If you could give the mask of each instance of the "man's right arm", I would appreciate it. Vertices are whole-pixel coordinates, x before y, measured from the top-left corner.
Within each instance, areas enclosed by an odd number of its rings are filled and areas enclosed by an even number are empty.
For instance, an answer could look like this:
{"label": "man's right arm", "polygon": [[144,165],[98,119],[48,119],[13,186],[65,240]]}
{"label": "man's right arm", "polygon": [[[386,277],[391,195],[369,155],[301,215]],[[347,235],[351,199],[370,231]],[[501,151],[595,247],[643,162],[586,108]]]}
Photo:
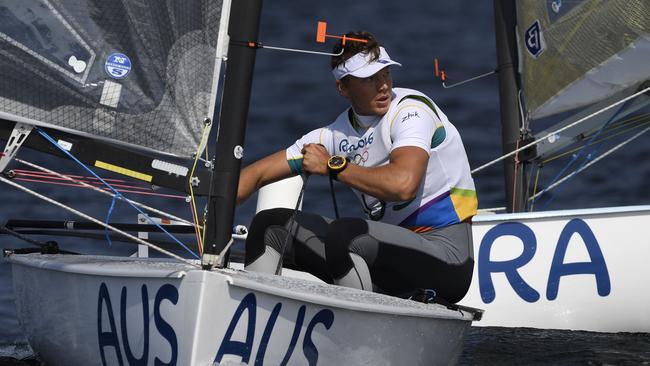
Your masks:
{"label": "man's right arm", "polygon": [[263,186],[289,177],[293,175],[286,157],[286,150],[281,150],[262,159],[257,161],[243,169],[240,174],[237,197],[237,204],[240,204],[246,200],[256,191]]}

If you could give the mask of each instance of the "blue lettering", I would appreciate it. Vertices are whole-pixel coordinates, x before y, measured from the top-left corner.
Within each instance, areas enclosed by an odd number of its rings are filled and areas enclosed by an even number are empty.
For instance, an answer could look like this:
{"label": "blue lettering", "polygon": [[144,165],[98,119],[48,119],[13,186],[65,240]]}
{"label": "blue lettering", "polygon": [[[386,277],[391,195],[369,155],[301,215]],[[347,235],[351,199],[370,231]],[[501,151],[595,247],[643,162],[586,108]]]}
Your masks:
{"label": "blue lettering", "polygon": [[123,287],[121,292],[120,311],[120,321],[121,325],[122,339],[127,360],[129,365],[148,365],[149,343],[149,313],[148,294],[146,285],[142,285],[141,292],[142,297],[143,319],[143,325],[144,343],[142,356],[138,359],[133,355],[128,338],[126,308],[127,288]]}
{"label": "blue lettering", "polygon": [[[594,234],[589,227],[583,220],[577,219],[573,219],[566,225],[561,234],[555,251],[548,279],[547,290],[547,299],[552,300],[557,298],[560,280],[562,276],[581,274],[593,274],[596,280],[598,295],[605,296],[609,295],[611,288],[610,280],[607,267],[602,252]],[[574,233],[579,234],[582,238],[592,262],[563,263],[570,238]]]}
{"label": "blue lettering", "polygon": [[[233,355],[241,357],[241,363],[248,363],[254,350],[253,345],[255,333],[257,301],[254,293],[249,293],[242,299],[233,316],[226,331],[214,361],[216,364],[220,363],[225,355]],[[311,320],[306,328],[305,337],[303,343],[303,352],[308,361],[309,365],[316,365],[318,358],[318,351],[312,339],[313,330],[319,324],[323,324],[326,329],[330,329],[334,321],[334,311],[327,309],[322,309]],[[272,310],[263,332],[254,362],[254,366],[263,366],[265,355],[271,341],[272,333],[283,306],[283,303],[277,303]],[[278,363],[282,366],[287,365],[292,356],[300,336],[305,321],[306,305],[301,305],[298,311],[291,338],[283,359]],[[246,331],[246,338],[244,342],[233,340],[234,333],[245,311],[248,311],[248,321]]]}
{"label": "blue lettering", "polygon": [[292,354],[300,334],[305,315],[306,310],[306,306],[302,305],[299,310],[291,340],[290,344],[280,365],[283,366],[287,364]]}
{"label": "blue lettering", "polygon": [[414,113],[408,112],[407,115],[402,118],[401,123],[403,123],[411,118],[416,117],[418,117],[419,119],[419,115],[417,111],[412,112]]}
{"label": "blue lettering", "polygon": [[[533,257],[536,251],[536,238],[532,230],[524,224],[518,223],[502,223],[492,228],[484,236],[480,245],[478,263],[478,269],[479,285],[482,301],[487,304],[492,302],[496,296],[494,286],[492,280],[492,273],[496,273],[503,272],[514,290],[522,299],[528,302],[536,302],[540,297],[539,293],[524,281],[524,279],[518,273],[517,269],[528,263]],[[507,235],[511,235],[520,239],[523,244],[523,250],[521,255],[513,260],[503,261],[490,261],[490,254],[492,246],[497,238]]]}
{"label": "blue lettering", "polygon": [[282,303],[277,303],[273,309],[271,313],[270,317],[266,325],[255,360],[255,366],[263,366],[263,362],[265,354],[270,338],[273,329],[278,316],[282,307]]}
{"label": "blue lettering", "polygon": [[[243,298],[234,315],[225,334],[215,359],[215,363],[220,363],[224,355],[229,354],[237,355],[242,357],[242,363],[248,363],[251,355],[254,337],[256,317],[256,299],[254,293],[249,293]],[[245,342],[233,341],[232,337],[235,331],[237,325],[245,309],[248,311],[248,319],[246,340]]]}
{"label": "blue lettering", "polygon": [[[104,347],[114,347],[119,365],[122,366],[123,364],[115,322],[110,298],[106,284],[102,283],[100,286],[98,298],[98,308],[97,312],[98,316],[97,322],[98,336],[100,355],[103,365],[106,366],[107,364],[104,351]],[[102,309],[104,304],[106,308],[109,324],[109,332],[103,332],[102,319]]]}
{"label": "blue lettering", "polygon": [[[98,297],[97,324],[100,355],[103,365],[107,365],[105,347],[114,347],[119,365],[123,365],[122,353],[111,301],[106,283],[101,283]],[[147,286],[143,284],[141,288],[141,295],[143,314],[143,350],[140,359],[134,356],[130,346],[127,329],[128,320],[126,315],[127,301],[127,287],[122,287],[120,299],[120,324],[122,339],[128,365],[147,365],[149,356],[150,323],[149,306],[149,299]],[[154,303],[154,319],[157,329],[161,336],[169,342],[171,349],[171,359],[169,363],[165,363],[156,357],[154,361],[154,366],[176,365],[178,354],[178,343],[174,329],[162,317],[160,313],[160,306],[163,300],[169,300],[173,305],[177,304],[179,296],[178,291],[175,287],[169,284],[164,284],[157,292]],[[104,306],[108,320],[109,331],[103,332],[102,318]]]}
{"label": "blue lettering", "polygon": [[331,310],[327,309],[323,309],[317,313],[307,326],[306,332],[303,343],[303,352],[310,366],[316,365],[318,360],[318,351],[311,337],[314,327],[319,323],[323,324],[325,328],[329,330],[333,323],[334,319],[334,314]]}
{"label": "blue lettering", "polygon": [[169,342],[171,349],[171,354],[170,361],[167,363],[162,362],[158,357],[155,357],[154,362],[154,366],[172,365],[176,365],[178,354],[178,344],[175,332],[172,326],[161,317],[160,310],[160,306],[163,300],[168,300],[175,305],[178,303],[179,295],[177,288],[170,284],[164,284],[157,292],[154,302],[154,319],[158,332]]}
{"label": "blue lettering", "polygon": [[339,144],[339,151],[347,153],[355,151],[373,143],[374,140],[373,133],[370,133],[369,136],[360,139],[356,144],[352,144],[346,139],[341,140]]}

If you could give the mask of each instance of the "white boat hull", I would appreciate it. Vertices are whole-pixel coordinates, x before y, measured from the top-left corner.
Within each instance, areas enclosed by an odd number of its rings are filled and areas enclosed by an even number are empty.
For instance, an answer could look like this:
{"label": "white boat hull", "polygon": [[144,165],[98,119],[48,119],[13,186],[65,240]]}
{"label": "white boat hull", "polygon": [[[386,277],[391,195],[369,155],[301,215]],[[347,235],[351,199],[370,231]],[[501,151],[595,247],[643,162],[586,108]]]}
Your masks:
{"label": "white boat hull", "polygon": [[476,265],[471,287],[462,304],[485,309],[485,314],[479,326],[529,327],[540,328],[584,330],[604,332],[650,332],[650,295],[646,284],[650,277],[650,206],[476,216],[473,227]]}
{"label": "white boat hull", "polygon": [[367,292],[283,277],[262,275],[233,270],[201,271],[187,265],[149,260],[79,256],[12,255],[11,259],[19,318],[32,347],[48,365],[90,365],[153,364],[200,365],[224,364],[357,365],[426,365],[455,363],[462,349],[463,337],[471,323],[472,314],[450,310],[438,305],[428,305]]}

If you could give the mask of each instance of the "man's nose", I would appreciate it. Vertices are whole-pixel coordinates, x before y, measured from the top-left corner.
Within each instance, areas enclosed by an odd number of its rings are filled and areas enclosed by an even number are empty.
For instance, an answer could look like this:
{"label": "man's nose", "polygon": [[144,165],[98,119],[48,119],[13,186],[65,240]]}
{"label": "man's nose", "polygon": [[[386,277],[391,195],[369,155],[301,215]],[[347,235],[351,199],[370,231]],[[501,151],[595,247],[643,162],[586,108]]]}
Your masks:
{"label": "man's nose", "polygon": [[389,88],[390,78],[391,77],[382,76],[384,77],[379,77],[377,80],[377,89],[381,91],[385,90]]}

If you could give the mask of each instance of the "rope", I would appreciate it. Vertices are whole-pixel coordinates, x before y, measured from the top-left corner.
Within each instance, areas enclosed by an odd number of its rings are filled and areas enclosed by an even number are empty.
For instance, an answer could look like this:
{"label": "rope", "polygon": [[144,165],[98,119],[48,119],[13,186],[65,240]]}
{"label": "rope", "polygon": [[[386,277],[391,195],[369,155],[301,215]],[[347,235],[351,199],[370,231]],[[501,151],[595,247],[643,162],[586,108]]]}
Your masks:
{"label": "rope", "polygon": [[530,203],[530,207],[529,211],[532,212],[533,212],[535,200],[533,199],[536,195],[539,181],[539,179],[541,172],[541,165],[539,165],[538,164],[536,177],[533,190],[533,198],[532,196],[530,200],[529,198]]}
{"label": "rope", "polygon": [[[16,161],[28,166],[59,177],[72,182],[77,186],[81,185],[81,186],[112,197],[116,195],[111,192],[74,179],[70,176],[59,173],[33,163],[17,158],[15,158]],[[192,223],[179,217],[173,215],[138,202],[128,199],[120,194],[119,200],[124,200],[130,203],[138,206],[148,211],[186,224],[193,225]],[[60,186],[65,184],[59,183]],[[26,180],[25,178],[20,180]]]}
{"label": "rope", "polygon": [[[81,188],[86,188],[77,184],[57,182],[48,181],[48,180],[37,179],[21,178],[26,174],[22,174],[18,173],[13,179],[19,181],[37,183],[49,184],[59,186]],[[181,199],[185,199],[185,197],[176,195],[140,191],[123,189],[119,189],[118,192],[123,193],[131,193],[135,194],[153,196],[166,198]],[[193,225],[192,222],[188,224]],[[120,199],[124,196],[117,198]]]}
{"label": "rope", "polygon": [[[69,186],[83,188],[80,184],[65,184],[60,182],[66,180],[53,175],[36,171],[16,169],[13,169],[15,176],[22,180],[46,184]],[[112,183],[112,186],[120,192],[126,192],[144,195],[149,195],[156,196],[179,199],[185,199],[186,197],[181,195],[177,195],[157,193],[147,186],[143,185],[131,185],[116,183]],[[76,181],[85,183],[102,188],[102,183],[81,177]],[[63,176],[74,177],[73,175],[62,174]]]}
{"label": "rope", "polygon": [[200,268],[200,266],[188,260],[155,245],[127,233],[84,213],[38,193],[0,176],[0,181],[6,183],[27,193],[75,214],[85,219],[107,228],[128,238],[140,244],[145,245],[155,250],[192,266]]}
{"label": "rope", "polygon": [[203,233],[199,225],[199,219],[198,214],[196,209],[196,205],[195,196],[193,190],[193,184],[192,179],[193,179],[195,170],[200,157],[200,153],[204,146],[207,142],[208,133],[210,125],[210,120],[206,119],[205,121],[201,139],[199,144],[197,147],[197,151],[195,155],[195,159],[190,173],[189,178],[188,184],[190,193],[190,205],[192,214],[192,218],[195,224],[195,232],[197,240],[200,256],[203,252]]}
{"label": "rope", "polygon": [[[280,257],[276,269],[274,273],[279,274],[283,264],[283,259],[285,250],[288,245],[289,241],[293,236],[291,233],[292,227],[295,221],[296,216],[304,195],[308,180],[310,174],[303,174],[303,184],[300,192],[292,215],[288,222],[288,229],[287,236],[283,245],[280,252]],[[220,254],[221,257],[225,252],[226,248],[225,247]],[[232,245],[233,239],[228,245]]]}
{"label": "rope", "polygon": [[[590,146],[596,145],[596,141],[602,141],[607,140],[607,138],[596,140],[602,133],[610,128],[616,128],[611,125],[615,122],[616,112],[608,121],[599,128],[597,132],[591,134],[587,142],[578,152],[552,180],[550,186],[554,186],[567,169],[581,156],[586,148]],[[593,164],[589,162],[598,151],[602,143],[600,143],[586,155],[585,159],[579,167],[572,173],[564,177],[561,181],[564,182],[571,178]],[[546,208],[556,197],[551,197],[548,201],[544,203],[542,210]],[[541,191],[540,195],[544,193]],[[602,157],[598,159],[599,161]],[[612,136],[607,137],[611,138]]]}
{"label": "rope", "polygon": [[[123,196],[113,188],[93,171],[80,161],[68,151],[61,146],[51,137],[44,131],[39,128],[36,128],[37,132],[61,151],[77,163],[96,178],[106,185],[110,189],[117,195]],[[127,203],[137,211],[145,216],[150,222],[158,227],[162,231],[178,244],[192,255],[198,259],[199,257],[191,250],[184,244],[160,225],[154,221],[147,215],[135,205],[126,200]]]}
{"label": "rope", "polygon": [[567,180],[571,178],[589,167],[612,153],[628,143],[639,137],[650,129],[650,127],[646,127],[646,128],[628,139],[617,145],[603,154],[597,158],[586,164],[582,166],[577,170],[573,172],[565,177],[559,180],[542,191],[530,198],[530,200],[533,200],[545,193],[558,186]]}
{"label": "rope", "polygon": [[[517,152],[514,156],[514,169],[512,182],[513,186],[512,191],[512,206],[511,208],[513,212],[516,212],[516,208],[517,186],[517,177],[518,169],[520,164],[519,155]],[[518,149],[520,141],[521,140],[517,140],[516,145],[517,149]]]}
{"label": "rope", "polygon": [[[563,174],[580,158],[589,146],[595,145],[595,141],[601,133],[605,131],[614,121],[616,117],[616,112],[608,121],[599,128],[597,132],[592,134],[587,142],[582,147],[577,154],[574,154],[572,158],[565,166],[551,181],[551,185],[558,181]],[[592,157],[598,151],[599,147],[597,146],[593,149],[586,155],[585,159],[576,171],[583,168],[585,165]],[[556,197],[551,197],[542,207],[542,211],[551,204]],[[572,177],[576,175],[574,175],[570,174],[566,177]]]}
{"label": "rope", "polygon": [[[650,123],[650,120],[645,120],[641,122],[633,122],[637,124],[636,125],[627,129],[618,132],[613,134],[608,135],[603,138],[595,141],[591,144],[596,144],[626,133],[642,127]],[[552,157],[542,162],[546,164],[553,161],[580,150],[585,146],[581,146],[576,148],[562,153]],[[625,125],[620,125],[611,129],[607,129],[607,131],[612,131],[624,126]],[[629,123],[625,124],[628,125]]]}
{"label": "rope", "polygon": [[[613,131],[620,128],[630,125],[637,124],[641,124],[648,121],[648,117],[650,116],[650,112],[645,114],[641,114],[627,119],[623,119],[615,122],[610,125],[605,131]],[[594,128],[594,129],[590,131],[585,135],[590,136],[594,133],[597,132],[598,128]]]}
{"label": "rope", "polygon": [[0,227],[0,232],[2,232],[6,234],[11,235],[30,244],[40,247],[43,247],[47,245],[46,243],[43,243],[30,238],[15,231],[7,228],[7,227],[3,225],[1,226]]}
{"label": "rope", "polygon": [[333,181],[333,178],[331,174],[329,176],[329,182],[331,195],[333,203],[333,206],[335,214],[335,218],[338,219],[340,218],[337,203]]}
{"label": "rope", "polygon": [[[137,184],[137,182],[128,182],[123,180],[115,179],[108,179],[107,177],[106,182],[114,182],[113,185],[115,187],[121,187],[138,189],[145,190],[149,190],[149,185],[145,184]],[[45,179],[57,180],[61,180],[64,178],[59,178],[52,174],[45,172],[41,172],[33,170],[13,169],[14,172],[19,173],[23,175],[35,177],[39,177]],[[86,176],[82,176],[70,174],[62,174],[68,177],[82,181],[92,185],[93,184],[101,185],[101,182],[97,181],[94,177]],[[120,183],[131,183],[131,185],[119,184]]]}
{"label": "rope", "polygon": [[538,144],[542,141],[554,135],[558,134],[583,122],[595,116],[632,99],[649,91],[650,91],[650,86],[636,93],[631,95],[593,113],[557,130],[546,135],[534,141],[508,153],[471,171],[472,174],[476,173],[503,160],[520,152]]}

